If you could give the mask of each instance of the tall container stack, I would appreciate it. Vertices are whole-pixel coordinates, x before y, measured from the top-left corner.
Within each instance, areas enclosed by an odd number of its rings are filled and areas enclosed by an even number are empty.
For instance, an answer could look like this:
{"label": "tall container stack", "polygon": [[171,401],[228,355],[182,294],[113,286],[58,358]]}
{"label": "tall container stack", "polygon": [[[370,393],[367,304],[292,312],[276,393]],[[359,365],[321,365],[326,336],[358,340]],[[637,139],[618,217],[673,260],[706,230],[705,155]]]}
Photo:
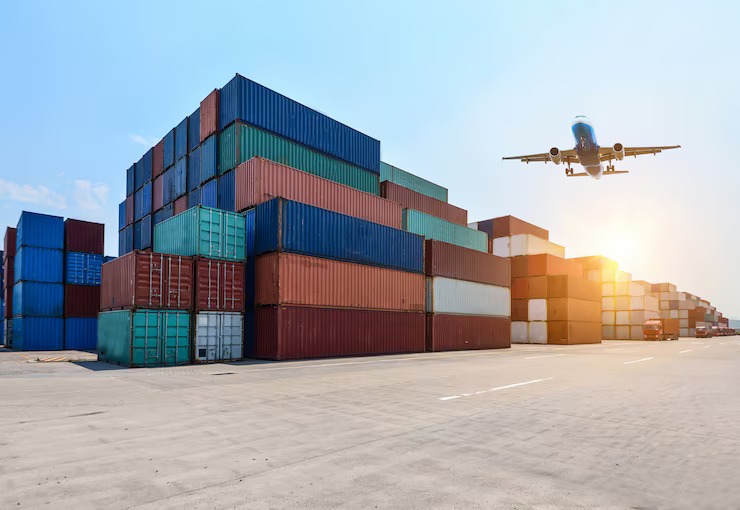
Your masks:
{"label": "tall container stack", "polygon": [[696,327],[701,326],[711,328],[725,322],[720,312],[709,302],[689,293],[679,291],[675,285],[668,283],[659,283],[652,286],[652,295],[659,300],[661,317],[679,319],[681,336],[694,337]]}
{"label": "tall container stack", "polygon": [[61,350],[64,346],[64,288],[63,284],[64,246],[64,220],[60,217],[25,212],[21,213],[16,232],[16,253],[14,273],[13,302],[13,347],[22,350]]}
{"label": "tall container stack", "polygon": [[[5,307],[4,292],[3,295],[0,295],[0,345],[5,345]],[[0,268],[0,289],[3,289],[5,286],[4,279],[5,277],[4,268]],[[4,251],[0,251],[0,260],[4,259]]]}
{"label": "tall container stack", "polygon": [[659,317],[659,305],[657,300],[647,292],[643,284],[632,282],[632,274],[616,269],[603,269],[602,274],[602,299],[604,334],[604,339],[629,340],[643,340],[643,325],[647,320]]}
{"label": "tall container stack", "polygon": [[69,219],[65,221],[64,307],[65,349],[84,350],[95,350],[97,346],[97,318],[100,302],[100,287],[102,279],[102,268],[104,256],[104,231],[106,227],[102,224]]}
{"label": "tall container stack", "polygon": [[2,260],[4,277],[3,280],[2,290],[4,307],[2,315],[3,321],[3,340],[6,347],[12,347],[12,329],[13,307],[13,288],[15,279],[14,270],[16,247],[16,229],[12,227],[7,227],[4,236],[4,247]]}

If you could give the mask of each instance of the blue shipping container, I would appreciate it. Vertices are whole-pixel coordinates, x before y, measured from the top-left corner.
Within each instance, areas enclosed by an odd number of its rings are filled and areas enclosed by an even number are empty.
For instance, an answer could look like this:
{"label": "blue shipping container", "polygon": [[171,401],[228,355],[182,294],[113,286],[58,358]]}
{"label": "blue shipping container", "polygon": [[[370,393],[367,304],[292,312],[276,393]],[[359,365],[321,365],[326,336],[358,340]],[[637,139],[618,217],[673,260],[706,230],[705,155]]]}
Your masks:
{"label": "blue shipping container", "polygon": [[217,208],[231,212],[235,212],[235,169],[222,175],[218,179],[218,187]]}
{"label": "blue shipping container", "polygon": [[135,190],[135,165],[133,165],[126,171],[126,195],[128,196],[133,194]]}
{"label": "blue shipping container", "polygon": [[175,161],[186,156],[188,152],[188,119],[187,117],[177,125],[175,129]]}
{"label": "blue shipping container", "polygon": [[24,281],[16,284],[13,288],[13,316],[20,316],[51,317],[59,317],[63,316],[64,308],[64,286],[60,283],[45,283]]}
{"label": "blue shipping container", "polygon": [[45,248],[64,249],[64,222],[63,218],[57,216],[53,216],[23,211],[18,222],[16,236],[17,236],[16,247],[18,250],[22,246],[32,246]]}
{"label": "blue shipping container", "polygon": [[34,351],[55,350],[62,350],[64,346],[64,318],[38,317],[13,318],[12,328],[13,336],[13,347],[20,350]]}
{"label": "blue shipping container", "polygon": [[201,205],[205,207],[216,208],[218,207],[218,180],[214,179],[204,184],[201,189]]}
{"label": "blue shipping container", "polygon": [[120,204],[119,205],[119,231],[122,229],[126,227],[126,202],[125,200]]}
{"label": "blue shipping container", "polygon": [[404,231],[297,202],[277,198],[256,206],[254,234],[255,254],[282,251],[414,272],[423,272],[424,254],[424,237]]}
{"label": "blue shipping container", "polygon": [[93,254],[73,252],[66,252],[65,273],[65,283],[77,285],[86,285],[97,286],[101,285],[101,275],[103,260],[103,256],[98,254]]}
{"label": "blue shipping container", "polygon": [[152,183],[150,182],[136,192],[134,203],[134,220],[137,221],[141,219],[145,216],[151,213],[152,203]]}
{"label": "blue shipping container", "polygon": [[133,251],[134,237],[134,225],[129,225],[124,229],[119,232],[119,256],[122,256]]}
{"label": "blue shipping container", "polygon": [[64,343],[64,348],[68,350],[82,350],[89,351],[97,349],[97,318],[65,318]]}
{"label": "blue shipping container", "polygon": [[201,149],[198,147],[189,154],[187,164],[187,183],[188,191],[191,192],[196,189],[201,185],[201,174],[200,176],[201,168]]}
{"label": "blue shipping container", "polygon": [[163,157],[163,164],[165,169],[170,167],[174,165],[175,159],[175,128],[174,128],[165,135],[164,139],[163,148],[164,152]]}
{"label": "blue shipping container", "polygon": [[[140,223],[139,236],[139,245],[141,247],[136,249],[147,249],[152,247],[153,223],[152,221],[153,219],[151,215],[148,215],[143,218]],[[136,238],[134,243],[136,246]],[[135,234],[136,237],[136,231]]]}
{"label": "blue shipping container", "polygon": [[187,192],[187,158],[183,157],[175,163],[174,172],[174,199],[184,196]]}
{"label": "blue shipping container", "polygon": [[152,175],[153,149],[149,149],[145,155],[135,164],[135,189],[138,190],[148,182],[152,180]]}
{"label": "blue shipping container", "polygon": [[175,171],[174,166],[163,172],[162,180],[163,196],[163,203],[166,204],[173,202],[175,198],[174,183],[175,185]]}
{"label": "blue shipping container", "polygon": [[206,182],[215,177],[218,173],[218,135],[214,134],[205,140],[201,146],[200,165],[201,163],[201,173],[200,180],[201,184]]}
{"label": "blue shipping container", "polygon": [[219,125],[220,130],[237,120],[256,126],[361,167],[378,174],[380,165],[380,142],[329,117],[237,74],[220,92]]}
{"label": "blue shipping container", "polygon": [[58,249],[42,248],[28,246],[24,246],[17,251],[15,261],[14,283],[22,281],[30,281],[52,283],[63,283],[64,252]]}
{"label": "blue shipping container", "polygon": [[194,113],[189,117],[188,122],[188,152],[192,152],[199,145],[200,141],[200,106]]}
{"label": "blue shipping container", "polygon": [[188,208],[191,208],[200,205],[201,193],[201,188],[197,188],[189,193],[188,198]]}

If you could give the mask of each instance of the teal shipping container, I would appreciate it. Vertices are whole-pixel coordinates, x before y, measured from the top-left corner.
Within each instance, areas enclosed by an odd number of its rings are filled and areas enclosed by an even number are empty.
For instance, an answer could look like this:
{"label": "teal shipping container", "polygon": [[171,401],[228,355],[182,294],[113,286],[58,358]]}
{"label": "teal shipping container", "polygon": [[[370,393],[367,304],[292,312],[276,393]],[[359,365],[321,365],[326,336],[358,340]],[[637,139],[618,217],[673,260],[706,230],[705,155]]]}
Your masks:
{"label": "teal shipping container", "polygon": [[229,212],[200,206],[189,209],[184,212],[162,222],[154,227],[154,252],[186,256],[199,256],[221,260],[238,261],[246,261],[246,222],[244,214]]}
{"label": "teal shipping container", "polygon": [[380,162],[380,181],[389,181],[404,187],[445,202],[448,202],[448,191],[447,189],[401,169],[383,162]]}
{"label": "teal shipping container", "polygon": [[428,239],[437,240],[483,252],[488,252],[488,237],[486,233],[453,223],[441,219],[412,209],[403,209],[403,229],[409,232],[424,236]]}
{"label": "teal shipping container", "polygon": [[101,312],[98,317],[98,360],[130,367],[142,367],[171,366],[188,364],[190,359],[190,315],[187,311],[129,310]]}

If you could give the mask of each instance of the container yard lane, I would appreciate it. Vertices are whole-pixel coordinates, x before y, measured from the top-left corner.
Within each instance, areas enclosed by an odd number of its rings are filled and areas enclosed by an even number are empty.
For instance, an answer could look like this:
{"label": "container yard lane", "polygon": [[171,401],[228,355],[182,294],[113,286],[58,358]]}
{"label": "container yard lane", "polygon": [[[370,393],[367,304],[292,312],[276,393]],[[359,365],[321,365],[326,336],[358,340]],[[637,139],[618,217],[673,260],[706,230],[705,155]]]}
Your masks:
{"label": "container yard lane", "polygon": [[[740,430],[727,425],[740,419],[738,398],[740,347],[736,341],[682,339],[677,342],[621,342],[573,346],[515,345],[510,349],[270,363],[253,361],[145,369],[124,369],[68,351],[32,354],[0,351],[0,508],[54,507],[59,508],[534,508],[734,508],[740,499],[740,488],[728,474],[740,470]],[[62,357],[79,362],[35,361]]]}

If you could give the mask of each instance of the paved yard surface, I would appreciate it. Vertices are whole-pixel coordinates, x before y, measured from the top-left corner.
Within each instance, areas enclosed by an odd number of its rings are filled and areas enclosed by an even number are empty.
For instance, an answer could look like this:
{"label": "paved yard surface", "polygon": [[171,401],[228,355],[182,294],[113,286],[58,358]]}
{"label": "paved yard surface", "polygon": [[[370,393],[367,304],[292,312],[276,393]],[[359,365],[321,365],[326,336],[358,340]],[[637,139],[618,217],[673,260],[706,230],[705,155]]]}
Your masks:
{"label": "paved yard surface", "polygon": [[32,354],[0,351],[0,508],[330,508],[459,508],[554,509],[563,508],[654,509],[740,508],[740,336],[675,342],[612,342],[587,346],[518,346],[505,350],[272,363],[251,362],[155,369],[122,369],[95,361],[32,362],[37,358],[95,359],[77,352]]}

